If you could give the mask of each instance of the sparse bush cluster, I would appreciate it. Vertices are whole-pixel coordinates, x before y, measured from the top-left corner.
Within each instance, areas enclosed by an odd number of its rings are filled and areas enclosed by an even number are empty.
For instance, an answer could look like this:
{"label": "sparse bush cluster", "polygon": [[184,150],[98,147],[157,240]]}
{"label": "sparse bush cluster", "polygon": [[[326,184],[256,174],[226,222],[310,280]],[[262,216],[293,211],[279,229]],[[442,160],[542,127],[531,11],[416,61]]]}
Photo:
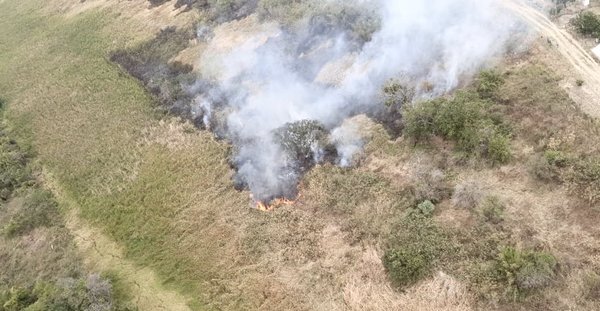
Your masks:
{"label": "sparse bush cluster", "polygon": [[303,120],[296,122],[287,124],[275,131],[274,135],[276,140],[282,147],[285,153],[303,170],[307,169],[319,162],[327,160],[331,160],[336,158],[336,148],[328,142],[328,133],[324,126],[317,121],[311,120]]}
{"label": "sparse bush cluster", "polygon": [[439,136],[454,141],[459,150],[471,155],[481,156],[488,159],[494,163],[506,163],[511,159],[510,142],[510,135],[509,131],[503,122],[488,112],[490,102],[471,92],[458,92],[453,98],[440,98],[416,104],[406,108],[404,112],[404,132],[407,137],[411,138],[417,142],[426,141],[433,136]]}
{"label": "sparse bush cluster", "polygon": [[552,255],[546,252],[528,251],[519,250],[512,247],[505,247],[499,254],[494,266],[493,271],[496,279],[506,285],[506,291],[514,300],[518,299],[521,295],[525,295],[531,292],[545,287],[549,285],[556,275],[558,264],[556,258]]}
{"label": "sparse bush cluster", "polygon": [[51,225],[55,221],[58,216],[57,204],[52,194],[47,191],[37,188],[33,188],[26,196],[22,205],[3,228],[3,233],[9,237],[13,237],[17,235],[22,235],[38,227]]}
{"label": "sparse bush cluster", "polygon": [[[6,129],[0,124],[0,200],[8,200],[11,196],[13,191],[31,179],[29,170],[27,164],[29,161],[29,155],[18,146],[15,140],[9,138],[6,134]],[[0,98],[0,117],[3,103]]]}
{"label": "sparse bush cluster", "polygon": [[504,80],[500,73],[494,70],[483,70],[480,74],[476,82],[477,91],[482,98],[493,98],[496,93],[500,87],[504,82]]}
{"label": "sparse bush cluster", "polygon": [[565,176],[565,180],[570,191],[572,193],[592,204],[600,203],[600,159],[595,158],[593,159],[581,159],[575,162]]}
{"label": "sparse bush cluster", "polygon": [[317,36],[328,35],[336,33],[346,33],[350,39],[360,44],[371,40],[372,35],[381,27],[381,21],[373,9],[367,5],[358,1],[328,1],[322,2],[311,0],[288,1],[282,0],[259,0],[257,11],[260,18],[264,20],[275,20],[287,27],[292,28],[302,22],[307,22],[312,36]]}
{"label": "sparse bush cluster", "polygon": [[[446,239],[443,233],[434,223],[429,216],[420,212],[414,213],[408,213],[398,226],[398,231],[392,238],[391,246],[385,253],[383,259],[384,266],[393,284],[399,287],[408,286],[429,274],[434,266],[438,257],[443,253]],[[418,210],[424,210],[429,213],[434,206],[431,202],[424,202],[419,205]]]}
{"label": "sparse bush cluster", "polygon": [[114,303],[112,286],[110,281],[96,274],[92,274],[83,278],[67,278],[59,279],[53,282],[39,281],[34,285],[27,287],[16,287],[0,292],[0,311],[34,310],[82,310],[105,311],[120,311],[131,310],[131,308],[120,306]]}
{"label": "sparse bush cluster", "polygon": [[590,11],[586,11],[581,13],[571,21],[574,26],[579,33],[596,38],[600,38],[600,16]]}
{"label": "sparse bush cluster", "polygon": [[466,180],[457,184],[452,195],[452,203],[456,206],[462,208],[468,209],[472,209],[478,207],[484,196],[484,190],[482,186],[480,181],[469,179],[471,180]]}
{"label": "sparse bush cluster", "polygon": [[504,219],[504,215],[505,206],[501,199],[495,196],[489,196],[483,201],[481,209],[484,219],[488,222],[493,224],[497,224],[501,223]]}
{"label": "sparse bush cluster", "polygon": [[542,156],[538,156],[532,161],[530,169],[533,176],[542,181],[563,183],[567,185],[569,191],[573,194],[591,204],[595,204],[600,202],[600,159],[596,158],[586,158],[569,155],[557,150],[546,150]]}

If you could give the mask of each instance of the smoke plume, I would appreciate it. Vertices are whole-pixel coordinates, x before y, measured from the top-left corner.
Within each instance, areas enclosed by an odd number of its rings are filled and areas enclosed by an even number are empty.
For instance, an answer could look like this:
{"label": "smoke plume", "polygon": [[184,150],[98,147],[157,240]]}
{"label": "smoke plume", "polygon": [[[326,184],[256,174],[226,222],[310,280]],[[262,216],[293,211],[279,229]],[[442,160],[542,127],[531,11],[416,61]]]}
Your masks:
{"label": "smoke plume", "polygon": [[[343,122],[358,113],[375,115],[385,108],[381,100],[381,86],[391,78],[401,79],[415,89],[417,98],[428,98],[443,95],[469,81],[471,77],[517,44],[525,26],[494,0],[373,0],[354,2],[357,7],[369,9],[379,19],[378,28],[367,40],[361,41],[352,36],[348,30],[332,27],[317,19],[308,20],[292,30],[270,23],[262,24],[262,31],[248,35],[228,53],[217,55],[206,52],[200,61],[211,68],[203,70],[201,93],[197,97],[195,111],[204,118],[205,125],[233,143],[235,152],[233,162],[237,169],[237,183],[250,189],[256,199],[266,201],[279,197],[293,198],[301,174],[312,165],[324,161],[330,161],[344,166],[349,165],[354,154],[363,146],[356,129]],[[292,151],[280,137],[302,144],[311,141],[307,146],[293,146]],[[299,121],[315,121],[294,127]],[[219,39],[217,34],[208,42]]]}

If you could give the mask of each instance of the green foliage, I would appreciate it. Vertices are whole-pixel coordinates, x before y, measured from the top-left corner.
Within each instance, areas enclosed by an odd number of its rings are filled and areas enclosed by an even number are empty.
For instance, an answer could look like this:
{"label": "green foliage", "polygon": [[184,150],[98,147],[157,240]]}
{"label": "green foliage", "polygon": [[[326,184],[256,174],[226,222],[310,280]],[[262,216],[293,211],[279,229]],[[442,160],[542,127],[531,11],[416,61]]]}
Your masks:
{"label": "green foliage", "polygon": [[207,0],[209,9],[210,7],[211,18],[218,22],[226,22],[228,21],[242,18],[251,14],[257,9],[258,0]]}
{"label": "green foliage", "polygon": [[494,266],[494,274],[497,280],[506,285],[506,291],[516,300],[520,296],[528,293],[534,290],[543,288],[549,285],[555,276],[557,267],[557,262],[554,256],[546,252],[526,251],[521,251],[511,247],[505,247],[499,254]]}
{"label": "green foliage", "polygon": [[419,204],[418,204],[417,208],[420,213],[426,216],[431,216],[435,210],[435,206],[431,201],[427,200],[423,202]]}
{"label": "green foliage", "polygon": [[495,196],[491,196],[486,198],[482,204],[482,213],[486,221],[494,224],[498,224],[504,220],[503,215],[505,207],[499,198]]}
{"label": "green foliage", "polygon": [[12,216],[8,223],[4,226],[3,231],[4,234],[10,237],[23,234],[41,226],[49,226],[52,222],[53,218],[57,217],[57,204],[50,192],[35,188],[26,197],[22,207],[17,212],[17,214]]}
{"label": "green foliage", "polygon": [[600,202],[600,159],[582,159],[573,164],[565,178],[569,189],[572,193],[592,204]]}
{"label": "green foliage", "polygon": [[304,0],[295,1],[279,0],[260,0],[257,9],[258,14],[261,19],[275,20],[287,27],[292,27],[303,21],[308,21],[310,28],[315,30],[314,36],[323,34],[324,32],[337,31],[346,32],[350,39],[360,43],[363,43],[371,40],[371,36],[380,28],[381,24],[379,17],[372,8],[358,1],[326,1]]}
{"label": "green foliage", "polygon": [[28,160],[28,155],[18,147],[15,141],[7,136],[4,129],[0,126],[0,199],[4,200],[8,199],[13,191],[19,187],[25,182],[30,179],[30,173],[27,166]]}
{"label": "green foliage", "polygon": [[600,17],[596,14],[590,11],[586,11],[582,13],[573,18],[571,22],[579,33],[597,38],[600,38]]}
{"label": "green foliage", "polygon": [[0,311],[18,311],[23,310],[27,307],[33,304],[38,298],[32,293],[31,289],[21,288],[11,288],[10,290],[0,293]]}
{"label": "green foliage", "polygon": [[497,163],[507,163],[512,157],[512,153],[510,149],[510,140],[508,136],[504,134],[496,132],[492,136],[492,137],[489,141],[487,151],[487,156],[492,162]]}
{"label": "green foliage", "polygon": [[500,74],[494,70],[485,70],[480,73],[477,83],[477,91],[482,98],[492,98],[497,91],[504,82],[504,80]]}
{"label": "green foliage", "polygon": [[551,165],[562,168],[567,167],[568,164],[569,166],[570,161],[569,157],[562,152],[557,150],[548,150],[544,153],[544,157],[548,164]]}
{"label": "green foliage", "polygon": [[483,156],[495,163],[505,163],[511,159],[510,143],[506,129],[498,118],[489,114],[486,110],[491,104],[473,93],[467,92],[459,92],[452,98],[439,98],[414,105],[405,109],[404,117],[405,125],[404,134],[416,141],[422,141],[432,136],[437,135],[456,142],[459,149],[469,154]]}
{"label": "green foliage", "polygon": [[302,120],[295,122],[286,124],[274,132],[275,139],[282,147],[284,151],[295,163],[299,163],[304,168],[313,165],[316,159],[322,155],[319,154],[322,150],[334,148],[328,145],[327,138],[327,132],[324,126],[317,121],[311,120]]}
{"label": "green foliage", "polygon": [[415,94],[415,90],[407,85],[396,79],[391,79],[386,82],[383,88],[384,100],[384,104],[389,108],[393,110],[400,111],[403,106],[412,102],[414,98]]}
{"label": "green foliage", "polygon": [[428,254],[412,246],[406,246],[408,247],[397,249],[393,249],[386,252],[383,259],[384,266],[388,272],[391,279],[397,286],[403,286],[408,285],[418,280],[427,273],[430,267],[430,259]]}
{"label": "green foliage", "polygon": [[112,287],[110,282],[96,274],[92,274],[84,278],[63,278],[53,282],[41,281],[36,282],[34,286],[14,288],[0,292],[0,311],[26,310],[31,311],[59,310],[64,311],[92,310],[103,311],[118,311],[133,310],[132,308],[114,303],[112,295]]}
{"label": "green foliage", "polygon": [[566,167],[570,164],[569,158],[561,152],[553,150],[548,150],[541,156],[535,157],[532,161],[530,165],[530,171],[533,176],[540,180],[547,182],[559,182],[563,181],[562,169]]}
{"label": "green foliage", "polygon": [[437,258],[444,250],[446,238],[429,217],[420,213],[410,213],[398,224],[398,230],[391,240],[391,246],[385,253],[383,259],[383,263],[389,277],[395,286],[401,287],[409,285],[426,276],[431,272]]}

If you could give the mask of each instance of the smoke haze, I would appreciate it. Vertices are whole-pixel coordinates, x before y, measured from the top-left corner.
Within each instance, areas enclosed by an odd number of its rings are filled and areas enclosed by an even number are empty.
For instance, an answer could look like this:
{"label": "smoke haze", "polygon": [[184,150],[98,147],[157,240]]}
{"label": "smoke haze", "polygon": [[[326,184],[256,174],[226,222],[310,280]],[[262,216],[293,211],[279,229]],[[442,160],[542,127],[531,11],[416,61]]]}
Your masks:
{"label": "smoke haze", "polygon": [[[227,54],[203,53],[201,62],[211,68],[203,70],[203,91],[197,98],[195,110],[203,115],[205,124],[233,143],[235,152],[233,161],[237,169],[237,182],[249,188],[257,200],[267,201],[276,197],[293,197],[299,179],[306,168],[280,144],[273,133],[289,124],[304,120],[316,120],[331,133],[329,140],[336,150],[336,163],[343,166],[351,165],[353,155],[359,151],[363,143],[356,133],[357,129],[343,120],[356,115],[366,113],[374,114],[384,108],[381,99],[381,87],[389,78],[401,78],[416,89],[417,98],[429,98],[442,95],[469,81],[472,76],[519,43],[520,37],[527,29],[495,0],[375,0],[355,2],[359,6],[371,9],[380,20],[380,26],[367,43],[358,43],[342,29],[329,29],[316,22],[306,22],[304,28],[287,31],[272,23],[263,24],[260,31],[246,36]],[[313,164],[323,161],[323,145],[313,144],[311,153]],[[211,40],[219,40],[217,33]]]}

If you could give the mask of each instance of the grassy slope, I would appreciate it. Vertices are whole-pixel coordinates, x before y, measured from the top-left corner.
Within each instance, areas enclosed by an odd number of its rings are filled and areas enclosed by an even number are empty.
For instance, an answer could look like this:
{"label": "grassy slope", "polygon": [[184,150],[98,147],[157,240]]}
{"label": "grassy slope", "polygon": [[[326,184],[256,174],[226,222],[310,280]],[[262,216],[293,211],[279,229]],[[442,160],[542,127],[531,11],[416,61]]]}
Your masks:
{"label": "grassy slope", "polygon": [[[208,204],[244,204],[229,185],[228,168],[224,162],[226,148],[212,140],[208,135],[176,133],[189,143],[187,148],[177,150],[169,149],[160,138],[152,137],[152,128],[159,125],[151,110],[152,100],[137,83],[104,58],[109,51],[123,44],[127,38],[115,31],[119,23],[114,23],[115,16],[105,11],[89,13],[68,20],[44,16],[41,9],[42,1],[2,1],[0,7],[0,92],[8,101],[8,115],[12,126],[24,141],[31,141],[42,162],[69,196],[80,204],[82,215],[104,228],[112,237],[126,245],[127,254],[139,262],[155,268],[189,290],[195,290],[197,282],[185,282],[211,269],[210,260],[206,260],[203,269],[191,271],[185,270],[188,253],[176,249],[180,232],[171,226],[173,217],[192,202],[202,200]],[[217,250],[206,256],[219,256]]]}

